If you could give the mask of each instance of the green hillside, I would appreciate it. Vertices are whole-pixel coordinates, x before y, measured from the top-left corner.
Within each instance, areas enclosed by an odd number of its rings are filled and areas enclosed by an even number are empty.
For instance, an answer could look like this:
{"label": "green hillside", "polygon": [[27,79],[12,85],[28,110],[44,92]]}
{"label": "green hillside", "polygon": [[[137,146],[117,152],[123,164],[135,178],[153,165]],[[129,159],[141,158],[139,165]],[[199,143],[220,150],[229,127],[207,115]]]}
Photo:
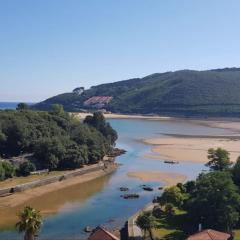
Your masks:
{"label": "green hillside", "polygon": [[74,93],[66,93],[53,97],[35,105],[34,107],[41,110],[49,109],[51,105],[56,103],[64,105],[66,111],[79,111],[79,109],[84,108],[83,102],[91,96],[113,96],[113,99],[107,107],[107,109],[113,112],[130,113],[176,115],[191,115],[214,116],[240,116],[240,68],[226,68],[224,69],[219,69],[204,71],[183,70],[174,72],[158,73],[147,76],[143,78],[139,78],[94,86],[87,90],[81,95]]}

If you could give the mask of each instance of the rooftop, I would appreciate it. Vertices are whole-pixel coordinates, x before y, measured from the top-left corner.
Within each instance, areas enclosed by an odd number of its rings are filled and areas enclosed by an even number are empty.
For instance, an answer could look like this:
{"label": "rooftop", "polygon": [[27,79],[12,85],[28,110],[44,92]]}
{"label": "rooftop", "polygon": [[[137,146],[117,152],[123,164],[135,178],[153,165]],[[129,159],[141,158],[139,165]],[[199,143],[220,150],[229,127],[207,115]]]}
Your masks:
{"label": "rooftop", "polygon": [[187,240],[229,240],[231,239],[231,235],[226,233],[217,231],[211,229],[207,229],[192,235],[187,238]]}
{"label": "rooftop", "polygon": [[92,233],[88,239],[89,240],[119,240],[119,238],[118,238],[111,233],[109,232],[105,229],[101,227],[97,227]]}

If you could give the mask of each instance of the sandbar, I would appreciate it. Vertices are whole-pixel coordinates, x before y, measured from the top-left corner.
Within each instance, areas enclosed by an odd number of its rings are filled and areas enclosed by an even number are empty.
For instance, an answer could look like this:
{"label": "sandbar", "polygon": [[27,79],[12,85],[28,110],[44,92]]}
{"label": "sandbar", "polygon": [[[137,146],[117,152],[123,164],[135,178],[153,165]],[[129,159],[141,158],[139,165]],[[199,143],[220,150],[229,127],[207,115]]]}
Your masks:
{"label": "sandbar", "polygon": [[209,148],[216,148],[220,147],[226,149],[230,154],[230,158],[233,163],[240,155],[240,141],[238,137],[226,136],[213,137],[209,136],[193,136],[175,135],[173,136],[167,136],[160,138],[144,139],[142,143],[153,145],[151,152],[145,156],[152,159],[166,160],[187,161],[195,162],[200,163],[198,162],[204,163],[208,162],[207,153]]}
{"label": "sandbar", "polygon": [[187,177],[184,175],[178,173],[170,172],[152,171],[138,171],[134,172],[128,172],[127,176],[137,178],[145,182],[154,181],[164,182],[166,186],[172,186],[177,184],[177,183],[186,181]]}

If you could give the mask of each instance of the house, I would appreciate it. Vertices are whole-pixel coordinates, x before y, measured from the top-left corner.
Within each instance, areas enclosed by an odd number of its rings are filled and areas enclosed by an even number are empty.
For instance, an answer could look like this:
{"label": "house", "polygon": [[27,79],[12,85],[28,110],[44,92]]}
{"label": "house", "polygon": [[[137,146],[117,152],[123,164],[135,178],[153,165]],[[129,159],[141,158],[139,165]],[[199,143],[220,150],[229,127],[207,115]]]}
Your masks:
{"label": "house", "polygon": [[97,227],[91,234],[88,239],[89,240],[121,240],[109,232],[105,229],[101,227]]}
{"label": "house", "polygon": [[210,229],[206,229],[206,230],[201,231],[188,237],[187,240],[232,240],[232,236],[230,234]]}
{"label": "house", "polygon": [[103,108],[114,98],[110,96],[94,96],[90,98],[85,101],[84,101],[83,105],[86,107],[96,108],[98,109]]}

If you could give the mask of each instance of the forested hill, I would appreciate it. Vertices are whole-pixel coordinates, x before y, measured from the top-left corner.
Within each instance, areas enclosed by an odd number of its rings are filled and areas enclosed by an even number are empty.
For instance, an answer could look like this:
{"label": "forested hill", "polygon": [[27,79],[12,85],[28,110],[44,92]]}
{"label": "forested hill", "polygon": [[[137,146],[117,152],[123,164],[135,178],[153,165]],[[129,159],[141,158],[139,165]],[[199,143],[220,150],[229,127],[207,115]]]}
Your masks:
{"label": "forested hill", "polygon": [[[2,159],[11,159],[14,157],[20,157],[17,162],[24,164],[24,168],[31,168],[31,170],[37,169],[62,170],[79,168],[85,164],[91,164],[96,163],[106,155],[111,154],[117,138],[117,132],[105,120],[102,114],[99,112],[94,113],[93,116],[87,116],[85,120],[81,122],[71,116],[63,110],[62,106],[58,105],[54,105],[52,110],[49,112],[32,111],[27,109],[9,110],[0,110],[0,181],[13,175],[8,173],[8,168],[12,169],[14,174],[16,165],[11,167],[9,162],[4,160],[4,166]],[[30,157],[27,162],[22,162],[24,155],[29,155]],[[4,169],[5,164],[7,167]]]}
{"label": "forested hill", "polygon": [[219,69],[203,71],[184,70],[172,72],[160,73],[156,73],[142,78],[138,78],[94,86],[89,89],[84,91],[81,95],[74,93],[66,93],[53,97],[35,105],[36,109],[44,110],[49,109],[52,104],[62,104],[67,111],[77,111],[84,107],[82,102],[93,96],[112,96],[113,100],[107,105],[106,109],[113,112],[130,113],[176,115],[191,115],[214,116],[240,116],[240,68],[227,68],[223,69]]}

